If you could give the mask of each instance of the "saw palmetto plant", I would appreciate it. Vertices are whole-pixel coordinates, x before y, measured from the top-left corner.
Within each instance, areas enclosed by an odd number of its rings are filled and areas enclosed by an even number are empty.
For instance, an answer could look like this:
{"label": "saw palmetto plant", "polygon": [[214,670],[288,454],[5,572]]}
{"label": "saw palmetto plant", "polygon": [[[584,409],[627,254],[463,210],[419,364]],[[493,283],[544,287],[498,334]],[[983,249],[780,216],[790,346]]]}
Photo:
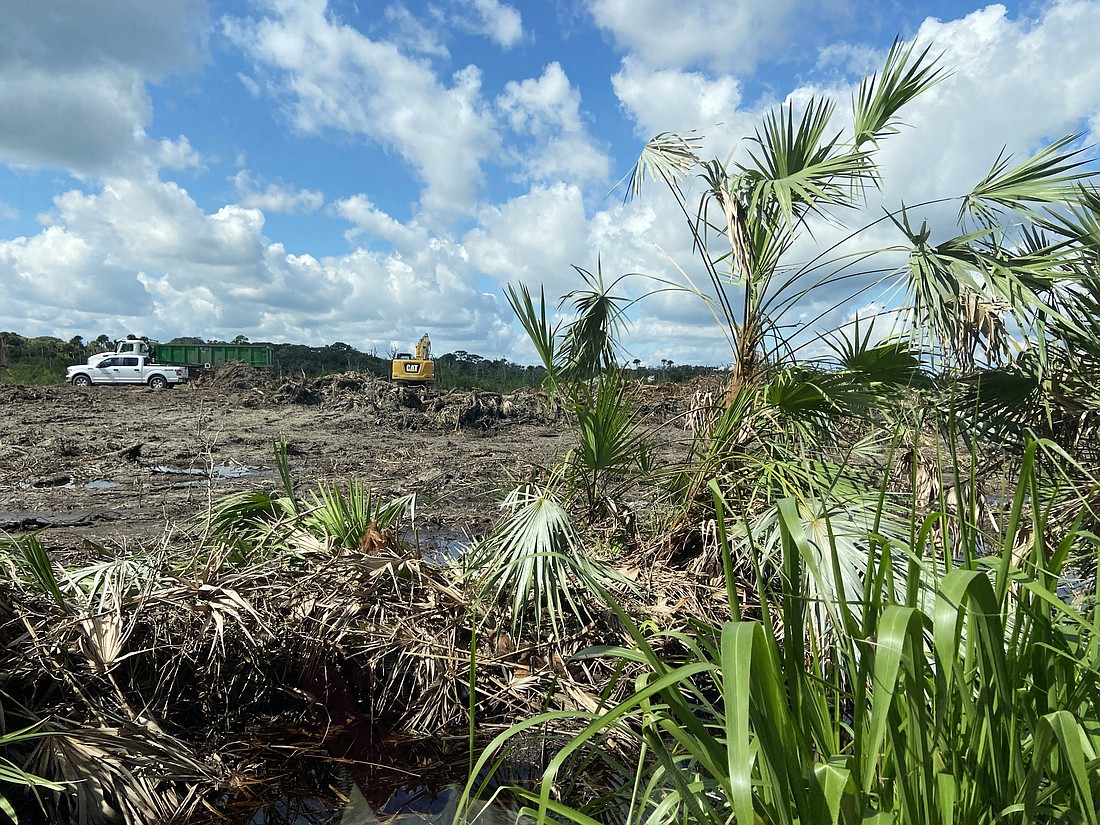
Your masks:
{"label": "saw palmetto plant", "polygon": [[470,549],[463,561],[465,575],[486,605],[504,606],[512,634],[546,635],[559,640],[569,627],[588,623],[598,602],[596,595],[619,579],[607,564],[589,557],[572,519],[551,485],[539,486],[529,483],[511,490],[501,503],[507,517],[488,537]]}

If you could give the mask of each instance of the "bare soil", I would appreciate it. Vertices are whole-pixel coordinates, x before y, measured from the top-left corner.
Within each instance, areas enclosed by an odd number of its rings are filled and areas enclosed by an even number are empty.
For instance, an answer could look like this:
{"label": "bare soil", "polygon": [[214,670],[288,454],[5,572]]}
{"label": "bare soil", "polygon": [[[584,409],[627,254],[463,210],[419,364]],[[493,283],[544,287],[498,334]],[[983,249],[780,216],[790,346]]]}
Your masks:
{"label": "bare soil", "polygon": [[[13,537],[39,530],[47,549],[77,550],[137,542],[147,543],[200,529],[210,503],[232,492],[277,485],[274,442],[285,438],[296,490],[303,492],[324,481],[361,481],[382,499],[417,492],[417,526],[430,534],[470,537],[482,536],[498,515],[499,491],[564,454],[569,433],[562,416],[547,409],[545,396],[530,390],[507,395],[463,391],[428,395],[356,372],[313,379],[273,376],[240,364],[229,364],[211,376],[174,389],[155,391],[141,387],[27,387],[0,384],[0,530]],[[641,388],[648,411],[666,419],[676,417],[683,403],[674,389]]]}

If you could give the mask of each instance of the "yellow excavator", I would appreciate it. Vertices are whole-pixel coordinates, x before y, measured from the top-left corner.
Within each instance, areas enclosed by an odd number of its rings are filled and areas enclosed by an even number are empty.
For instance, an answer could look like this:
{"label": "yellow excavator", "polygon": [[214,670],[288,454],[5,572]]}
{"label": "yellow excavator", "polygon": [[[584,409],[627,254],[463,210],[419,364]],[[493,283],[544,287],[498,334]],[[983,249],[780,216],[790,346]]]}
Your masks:
{"label": "yellow excavator", "polygon": [[417,344],[414,353],[397,353],[391,364],[391,379],[400,385],[407,386],[419,386],[430,387],[435,385],[435,365],[431,357],[431,346],[428,334],[424,334]]}

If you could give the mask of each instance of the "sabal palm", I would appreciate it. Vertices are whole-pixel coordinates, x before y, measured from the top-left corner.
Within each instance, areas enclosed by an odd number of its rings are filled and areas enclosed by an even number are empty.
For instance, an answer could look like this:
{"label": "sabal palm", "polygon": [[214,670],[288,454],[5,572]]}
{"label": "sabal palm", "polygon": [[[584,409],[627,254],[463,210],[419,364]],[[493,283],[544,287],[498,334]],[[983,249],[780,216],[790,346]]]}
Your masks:
{"label": "sabal palm", "polygon": [[[698,134],[659,134],[645,147],[630,179],[629,194],[637,197],[647,179],[661,180],[675,197],[710,280],[711,300],[733,353],[732,379],[737,383],[767,378],[765,340],[777,334],[784,315],[812,290],[851,277],[881,274],[884,292],[904,292],[912,330],[928,333],[922,341],[942,369],[970,369],[1009,358],[1009,325],[1032,337],[1090,339],[1087,329],[1097,310],[1081,291],[1064,285],[1095,279],[1100,241],[1100,194],[1076,135],[1068,135],[1019,163],[1002,154],[969,193],[954,193],[930,203],[960,202],[956,233],[943,238],[914,216],[922,206],[901,207],[877,221],[893,221],[902,243],[888,249],[872,249],[839,259],[830,247],[801,265],[791,260],[794,245],[811,231],[811,218],[838,224],[843,212],[864,205],[863,195],[880,180],[874,156],[881,142],[898,130],[900,110],[945,76],[937,58],[895,42],[881,72],[866,78],[853,98],[851,132],[845,137],[831,127],[835,106],[826,97],[811,97],[799,114],[791,101],[765,117],[743,158],[725,162],[700,158]],[[696,207],[689,205],[685,176],[695,171],[704,188]],[[879,268],[882,252],[907,255],[903,265]]]}
{"label": "sabal palm", "polygon": [[[865,79],[853,101],[853,133],[844,140],[831,127],[835,106],[830,100],[814,96],[799,115],[793,102],[768,115],[752,139],[746,158],[738,161],[703,160],[695,153],[700,143],[695,135],[660,134],[645,147],[630,179],[630,196],[638,195],[646,178],[659,178],[675,195],[711,280],[716,308],[733,352],[733,375],[736,382],[753,381],[761,375],[762,344],[791,300],[805,290],[800,270],[785,278],[788,254],[800,234],[807,231],[809,218],[860,205],[865,190],[879,181],[874,156],[879,143],[897,130],[899,109],[940,80],[943,72],[925,50],[919,53],[896,42],[888,55],[882,74]],[[697,208],[690,210],[683,184],[683,174],[696,170],[705,188]],[[719,254],[712,253],[710,243],[717,233],[726,246]],[[717,207],[721,220],[712,221],[710,212]]]}

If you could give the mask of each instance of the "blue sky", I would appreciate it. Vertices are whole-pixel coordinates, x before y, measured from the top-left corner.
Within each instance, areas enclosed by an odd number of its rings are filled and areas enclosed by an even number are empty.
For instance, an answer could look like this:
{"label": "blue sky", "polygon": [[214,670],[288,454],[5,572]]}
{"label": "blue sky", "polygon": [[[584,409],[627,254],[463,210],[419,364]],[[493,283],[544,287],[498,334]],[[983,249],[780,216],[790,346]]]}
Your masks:
{"label": "blue sky", "polygon": [[[482,0],[376,3],[365,0],[99,0],[8,0],[0,44],[0,330],[58,337],[141,334],[163,341],[179,335],[320,344],[342,341],[383,355],[430,332],[437,352],[461,350],[528,363],[534,359],[503,298],[504,286],[522,282],[554,299],[582,285],[574,266],[614,277],[632,271],[670,279],[696,275],[689,242],[668,195],[655,186],[627,205],[615,187],[656,132],[700,129],[708,156],[724,158],[772,105],[816,92],[834,92],[842,111],[862,73],[878,68],[894,36],[933,44],[953,74],[904,113],[908,127],[883,150],[884,200],[894,204],[963,193],[986,173],[1002,147],[1019,157],[1070,131],[1094,145],[1100,132],[1100,0],[996,4],[774,0],[556,0],[522,3]],[[666,294],[637,303],[625,342],[630,360],[722,364],[729,352],[703,304],[685,294]],[[647,290],[645,279],[630,278],[622,288],[634,296]],[[799,317],[811,317],[836,296],[825,294]],[[831,313],[834,323],[861,308],[855,303]]]}

